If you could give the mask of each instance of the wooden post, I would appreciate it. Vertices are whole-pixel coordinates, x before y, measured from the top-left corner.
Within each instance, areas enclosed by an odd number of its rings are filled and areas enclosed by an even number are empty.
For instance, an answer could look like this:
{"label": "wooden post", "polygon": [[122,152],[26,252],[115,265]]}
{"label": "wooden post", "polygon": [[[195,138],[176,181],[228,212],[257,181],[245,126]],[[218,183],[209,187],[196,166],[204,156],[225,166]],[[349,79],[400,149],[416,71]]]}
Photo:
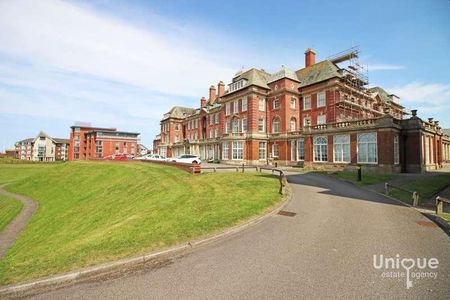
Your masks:
{"label": "wooden post", "polygon": [[388,195],[389,195],[389,186],[387,182],[385,184],[385,194]]}
{"label": "wooden post", "polygon": [[245,164],[243,162],[242,167],[242,173],[244,173],[245,168]]}

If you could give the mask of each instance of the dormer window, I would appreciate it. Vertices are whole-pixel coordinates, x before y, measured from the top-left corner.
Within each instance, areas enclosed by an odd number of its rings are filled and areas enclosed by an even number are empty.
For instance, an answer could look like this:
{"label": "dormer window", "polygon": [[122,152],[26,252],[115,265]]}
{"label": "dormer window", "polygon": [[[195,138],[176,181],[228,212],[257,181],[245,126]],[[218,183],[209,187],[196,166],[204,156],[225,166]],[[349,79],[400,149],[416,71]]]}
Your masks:
{"label": "dormer window", "polygon": [[232,92],[238,90],[242,88],[246,85],[246,81],[245,79],[241,79],[237,81],[230,84],[229,85],[229,92]]}

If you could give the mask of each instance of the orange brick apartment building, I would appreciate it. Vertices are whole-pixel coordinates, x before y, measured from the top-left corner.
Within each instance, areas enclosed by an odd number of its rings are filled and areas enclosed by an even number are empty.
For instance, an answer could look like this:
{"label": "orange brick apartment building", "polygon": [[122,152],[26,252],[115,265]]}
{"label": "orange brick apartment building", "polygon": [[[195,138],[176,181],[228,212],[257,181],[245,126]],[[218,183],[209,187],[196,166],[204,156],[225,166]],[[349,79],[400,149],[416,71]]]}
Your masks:
{"label": "orange brick apartment building", "polygon": [[[305,54],[305,67],[296,71],[283,67],[273,74],[255,68],[242,72],[238,72],[226,89],[221,81],[216,88],[211,85],[208,98],[201,98],[199,108],[195,109],[176,106],[163,116],[160,133],[154,143],[159,153],[170,157],[185,153],[198,154],[205,160],[219,160],[226,163],[266,164],[276,162],[287,165],[363,165],[368,168],[391,172],[417,172],[437,168],[450,159],[450,137],[443,132],[438,122],[431,119],[424,121],[417,117],[416,111],[412,111],[409,118],[404,119],[405,112],[397,96],[390,94],[380,87],[368,88],[367,78],[354,61],[359,53],[353,49],[329,59],[316,63],[314,50],[308,48]],[[350,63],[349,67],[338,67],[344,62]]]}
{"label": "orange brick apartment building", "polygon": [[114,128],[106,128],[92,127],[87,124],[71,125],[70,140],[70,145],[68,153],[69,160],[84,160],[101,159],[114,154],[128,154],[133,156],[138,155],[138,151],[139,133],[120,131]]}

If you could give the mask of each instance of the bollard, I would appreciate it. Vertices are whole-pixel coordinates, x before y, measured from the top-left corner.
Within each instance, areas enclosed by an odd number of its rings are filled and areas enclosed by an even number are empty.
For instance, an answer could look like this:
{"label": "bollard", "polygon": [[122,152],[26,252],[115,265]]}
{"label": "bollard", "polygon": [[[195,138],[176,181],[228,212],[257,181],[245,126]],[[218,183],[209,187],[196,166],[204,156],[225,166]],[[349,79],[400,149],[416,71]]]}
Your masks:
{"label": "bollard", "polygon": [[242,167],[242,173],[244,173],[245,168],[245,164],[243,162]]}
{"label": "bollard", "polygon": [[387,182],[385,184],[385,194],[388,195],[389,195],[389,186]]}
{"label": "bollard", "polygon": [[443,201],[440,201],[440,197],[438,195],[436,198],[436,214],[442,214],[443,210]]}
{"label": "bollard", "polygon": [[415,190],[413,193],[413,207],[414,207],[418,206],[419,198],[419,196],[417,192]]}
{"label": "bollard", "polygon": [[276,161],[275,163],[275,168],[277,168],[277,164],[278,165]]}
{"label": "bollard", "polygon": [[358,166],[358,179],[356,180],[361,181],[362,179],[362,170],[361,166]]}

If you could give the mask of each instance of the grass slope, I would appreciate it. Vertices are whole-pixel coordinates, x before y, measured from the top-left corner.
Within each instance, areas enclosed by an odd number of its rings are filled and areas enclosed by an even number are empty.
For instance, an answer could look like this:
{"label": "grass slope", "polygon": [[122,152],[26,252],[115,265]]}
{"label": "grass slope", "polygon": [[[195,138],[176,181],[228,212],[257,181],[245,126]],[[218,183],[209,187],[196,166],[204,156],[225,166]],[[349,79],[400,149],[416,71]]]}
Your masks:
{"label": "grass slope", "polygon": [[[435,194],[450,183],[450,174],[446,173],[434,176],[420,180],[419,180],[400,186],[410,191],[417,191],[419,194],[419,202],[425,202],[429,199]],[[412,204],[412,198],[411,194],[406,192],[395,189],[390,190],[390,195],[402,201],[407,203]]]}
{"label": "grass slope", "polygon": [[31,279],[138,254],[169,246],[226,228],[263,211],[282,198],[278,194],[278,180],[271,176],[254,173],[219,173],[194,176],[172,167],[141,163],[83,162],[73,162],[56,165],[0,165],[0,183],[9,181],[8,190],[30,196],[39,202],[38,210],[5,257],[0,260],[0,285]]}
{"label": "grass slope", "polygon": [[15,199],[2,195],[0,195],[0,232],[10,223],[21,210],[23,206],[23,204],[19,201]]}

